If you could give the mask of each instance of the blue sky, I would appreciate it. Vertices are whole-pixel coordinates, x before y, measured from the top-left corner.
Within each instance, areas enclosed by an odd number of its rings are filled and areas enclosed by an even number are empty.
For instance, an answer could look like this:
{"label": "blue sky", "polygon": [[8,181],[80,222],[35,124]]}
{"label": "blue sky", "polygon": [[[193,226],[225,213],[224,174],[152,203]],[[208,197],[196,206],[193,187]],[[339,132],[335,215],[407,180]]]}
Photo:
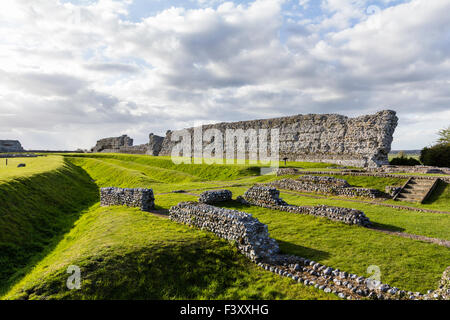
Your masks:
{"label": "blue sky", "polygon": [[18,139],[29,149],[61,149],[90,148],[98,138],[127,134],[134,138],[136,143],[146,143],[150,132],[163,136],[167,130],[188,127],[200,122],[235,121],[310,113],[337,113],[353,117],[389,108],[397,111],[400,121],[394,136],[393,149],[419,149],[435,142],[438,130],[450,124],[450,42],[450,21],[447,16],[450,9],[449,0],[378,0],[256,0],[228,2],[217,0],[160,1],[156,0],[33,0],[3,0],[0,15],[0,32],[7,36],[0,38],[0,136],[4,139]]}

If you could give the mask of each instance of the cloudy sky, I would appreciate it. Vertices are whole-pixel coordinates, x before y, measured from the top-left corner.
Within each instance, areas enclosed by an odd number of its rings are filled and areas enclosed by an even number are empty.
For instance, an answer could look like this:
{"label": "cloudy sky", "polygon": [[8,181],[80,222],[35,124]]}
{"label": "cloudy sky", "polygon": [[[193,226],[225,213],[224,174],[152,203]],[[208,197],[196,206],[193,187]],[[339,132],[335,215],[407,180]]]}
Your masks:
{"label": "cloudy sky", "polygon": [[308,113],[336,113],[354,116],[371,113],[384,109],[396,110],[400,119],[392,149],[418,149],[435,142],[437,130],[450,125],[450,0],[265,0],[243,1],[199,0],[97,0],[0,0],[0,139],[19,139],[26,149],[68,149],[92,147],[99,138],[127,134],[134,138],[136,143],[146,143],[150,132],[162,135],[169,129],[178,129],[202,122],[234,121]]}

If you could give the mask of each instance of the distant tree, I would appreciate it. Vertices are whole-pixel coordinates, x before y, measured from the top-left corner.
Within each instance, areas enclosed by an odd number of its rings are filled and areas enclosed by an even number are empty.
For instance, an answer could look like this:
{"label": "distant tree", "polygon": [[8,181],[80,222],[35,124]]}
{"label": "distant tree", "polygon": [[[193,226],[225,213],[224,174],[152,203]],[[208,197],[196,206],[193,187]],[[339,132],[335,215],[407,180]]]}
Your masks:
{"label": "distant tree", "polygon": [[398,157],[392,159],[390,162],[391,165],[408,166],[412,166],[421,165],[421,163],[417,160],[411,157],[406,157],[404,153],[400,152]]}
{"label": "distant tree", "polygon": [[438,134],[439,136],[438,140],[438,144],[450,144],[450,126],[447,127],[449,128],[440,130]]}
{"label": "distant tree", "polygon": [[440,130],[438,134],[439,138],[436,145],[429,147],[425,147],[421,152],[420,160],[424,165],[442,167],[450,167],[450,126],[446,129]]}
{"label": "distant tree", "polygon": [[420,161],[425,165],[429,166],[446,167],[450,167],[450,143],[442,143],[428,148],[424,148],[421,152]]}

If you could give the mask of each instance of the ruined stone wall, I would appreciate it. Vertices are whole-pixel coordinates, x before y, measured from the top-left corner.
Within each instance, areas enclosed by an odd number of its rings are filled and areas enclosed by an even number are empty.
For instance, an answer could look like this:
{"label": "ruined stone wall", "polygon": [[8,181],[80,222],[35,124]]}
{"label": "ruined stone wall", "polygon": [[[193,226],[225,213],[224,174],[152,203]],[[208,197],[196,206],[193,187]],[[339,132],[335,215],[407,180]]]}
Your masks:
{"label": "ruined stone wall", "polygon": [[164,138],[151,133],[149,136],[149,143],[134,146],[133,143],[133,139],[132,139],[126,135],[119,137],[105,138],[97,141],[97,143],[95,147],[91,149],[92,152],[113,153],[138,154],[145,154],[154,156],[158,155],[161,149]]}
{"label": "ruined stone wall", "polygon": [[158,156],[161,150],[164,139],[164,137],[159,136],[155,135],[152,133],[150,133],[149,137],[149,141],[146,154],[154,156]]}
{"label": "ruined stone wall", "polygon": [[232,192],[228,190],[211,190],[200,193],[199,202],[207,204],[211,204],[219,202],[223,202],[227,201],[232,200]]}
{"label": "ruined stone wall", "polygon": [[[262,129],[280,129],[280,159],[287,157],[289,161],[325,162],[351,166],[372,167],[388,164],[388,154],[391,149],[394,131],[397,125],[398,119],[394,111],[386,110],[375,114],[352,118],[335,114],[316,114],[300,115],[271,119],[212,124],[203,126],[203,130],[212,129],[219,129],[223,134],[225,151],[226,140],[225,129],[254,129],[258,131]],[[164,140],[160,155],[170,156],[173,148],[177,142],[171,141],[173,131],[168,131]],[[191,134],[193,147],[194,128],[188,128]],[[203,141],[204,146],[210,144],[210,141]]]}
{"label": "ruined stone wall", "polygon": [[138,207],[144,211],[148,211],[154,208],[154,197],[153,190],[151,189],[135,188],[137,189],[108,187],[106,188],[101,188],[100,193],[100,206],[112,206],[123,205],[131,207]]}
{"label": "ruined stone wall", "polygon": [[372,168],[368,170],[372,172],[391,173],[412,173],[433,174],[445,174],[450,175],[450,168],[443,167],[423,166],[404,166],[390,165],[386,165],[379,168]]}
{"label": "ruined stone wall", "polygon": [[344,180],[331,177],[321,176],[300,176],[297,180],[289,179],[284,179],[271,182],[267,185],[282,189],[303,192],[310,192],[335,195],[347,197],[361,197],[374,199],[377,198],[386,198],[388,195],[376,189],[362,188],[352,187]]}
{"label": "ruined stone wall", "polygon": [[20,142],[16,140],[0,140],[0,152],[23,152],[24,150],[22,147]]}
{"label": "ruined stone wall", "polygon": [[126,135],[123,135],[119,137],[115,137],[105,138],[97,141],[96,145],[92,150],[92,152],[117,152],[113,150],[118,150],[123,147],[132,147],[133,145],[133,139],[132,139]]}
{"label": "ruined stone wall", "polygon": [[279,197],[280,192],[275,188],[262,185],[256,185],[246,191],[243,197],[238,198],[238,200],[245,204],[249,204],[277,210],[299,214],[306,214],[321,217],[351,225],[358,225],[366,227],[371,225],[369,218],[361,211],[349,208],[335,207],[322,205],[316,206],[298,206],[290,205],[280,198]]}
{"label": "ruined stone wall", "polygon": [[197,227],[214,233],[220,237],[230,241],[235,241],[238,248],[241,252],[253,261],[270,260],[271,256],[279,252],[277,241],[269,237],[268,227],[260,222],[250,214],[234,210],[220,208],[205,204],[194,202],[184,202],[170,208],[170,219],[177,222]]}

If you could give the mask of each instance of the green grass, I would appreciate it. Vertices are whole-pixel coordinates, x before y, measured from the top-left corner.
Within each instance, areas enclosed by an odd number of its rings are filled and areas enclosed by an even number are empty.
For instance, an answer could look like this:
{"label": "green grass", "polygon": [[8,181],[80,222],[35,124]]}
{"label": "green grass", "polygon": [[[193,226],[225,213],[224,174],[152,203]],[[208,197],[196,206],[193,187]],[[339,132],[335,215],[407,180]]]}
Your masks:
{"label": "green grass", "polygon": [[[187,227],[134,209],[118,207],[100,208],[94,207],[83,215],[73,228],[50,254],[35,267],[35,268],[2,299],[190,299],[335,299],[333,295],[328,295],[318,290],[299,285],[291,280],[274,275],[259,268],[250,262],[227,242],[216,237],[209,233]],[[82,281],[80,290],[70,290],[66,289],[67,269],[70,264],[80,266]]]}
{"label": "green grass", "polygon": [[436,245],[389,235],[361,227],[351,226],[321,218],[276,211],[258,207],[248,207],[233,203],[227,203],[226,207],[240,210],[251,213],[263,223],[268,224],[270,235],[278,241],[283,252],[305,257],[332,267],[368,277],[367,268],[371,265],[379,265],[381,272],[381,281],[406,290],[425,292],[429,289],[435,289],[443,272],[449,264],[450,258],[450,252],[448,248]]}
{"label": "green grass", "polygon": [[[403,210],[362,203],[357,203],[339,200],[338,198],[330,199],[319,199],[308,197],[302,197],[281,191],[280,195],[286,202],[293,205],[304,206],[324,205],[344,207],[357,209],[363,211],[376,226],[387,230],[404,232],[423,236],[450,240],[450,215],[445,214],[427,213]],[[227,188],[233,192],[233,196],[236,197],[243,194],[248,189],[240,187],[241,188]]]}
{"label": "green grass", "polygon": [[[56,156],[50,156],[46,157],[26,158],[8,158],[8,165],[6,165],[6,158],[0,158],[0,184],[8,182],[17,178],[24,178],[57,169],[62,166],[64,161],[62,157]],[[26,164],[26,167],[18,168],[17,165],[22,163]]]}
{"label": "green grass", "polygon": [[[113,154],[89,154],[60,157],[32,158],[40,162],[26,167],[35,171],[18,171],[8,176],[0,174],[0,242],[7,250],[0,249],[0,273],[4,278],[0,291],[4,299],[286,299],[336,299],[334,295],[324,293],[262,270],[243,257],[231,244],[207,232],[180,225],[165,218],[125,207],[100,208],[98,204],[98,187],[108,186],[153,188],[156,193],[156,209],[167,209],[181,201],[196,200],[196,196],[176,193],[161,194],[176,190],[209,189],[227,185],[236,197],[253,184],[289,177],[259,176],[259,167],[247,165],[176,165],[167,157],[159,157]],[[422,292],[435,288],[450,259],[450,250],[442,246],[385,234],[372,230],[330,221],[323,218],[287,213],[256,207],[246,207],[230,201],[224,206],[249,212],[268,226],[270,234],[278,241],[283,252],[301,256],[350,272],[366,276],[367,266],[377,265],[381,268],[382,281],[403,289]],[[298,196],[282,192],[282,196],[288,203],[300,205],[326,204],[360,209],[378,226],[391,230],[450,240],[450,219],[448,215],[415,212],[346,201],[337,197],[322,199]],[[358,177],[336,175],[356,186],[383,190],[388,185],[402,185],[404,178]],[[82,274],[82,289],[68,290],[65,283],[69,275],[66,271],[69,265],[80,266]],[[440,186],[428,205],[441,208],[449,205],[448,186]],[[288,163],[291,167],[324,168],[330,164]]]}
{"label": "green grass", "polygon": [[351,185],[356,187],[376,189],[380,191],[385,192],[386,186],[401,186],[408,180],[401,178],[387,178],[383,177],[363,176],[338,175],[337,175],[323,175],[345,180]]}
{"label": "green grass", "polygon": [[15,175],[2,173],[2,181],[0,188],[0,293],[28,270],[21,270],[40,258],[46,250],[58,242],[61,235],[68,231],[74,222],[78,219],[80,212],[97,201],[98,193],[96,185],[92,183],[90,178],[83,170],[65,161],[60,157],[37,158],[30,162],[30,169],[27,174],[20,178]]}

